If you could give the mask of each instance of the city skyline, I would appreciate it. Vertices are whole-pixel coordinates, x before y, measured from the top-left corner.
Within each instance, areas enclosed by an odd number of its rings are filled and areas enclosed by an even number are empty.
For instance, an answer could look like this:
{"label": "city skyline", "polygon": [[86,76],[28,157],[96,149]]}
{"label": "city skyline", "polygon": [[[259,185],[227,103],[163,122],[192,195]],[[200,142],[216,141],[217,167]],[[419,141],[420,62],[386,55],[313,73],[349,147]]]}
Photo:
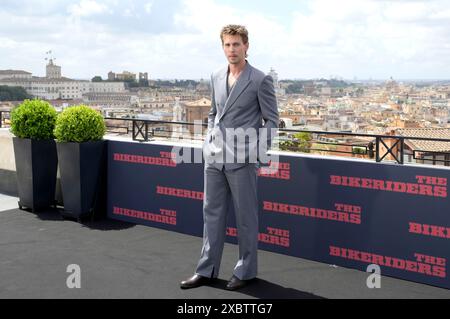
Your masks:
{"label": "city skyline", "polygon": [[21,69],[41,77],[45,72],[45,54],[51,49],[57,64],[62,66],[63,75],[74,79],[89,79],[96,75],[106,78],[108,71],[148,72],[151,79],[208,79],[211,72],[227,65],[220,46],[219,32],[222,26],[229,23],[246,24],[250,34],[249,63],[267,72],[273,67],[282,79],[300,79],[341,77],[345,79],[409,79],[450,79],[450,73],[450,3],[441,0],[421,1],[346,0],[338,2],[327,0],[303,1],[283,1],[282,5],[267,1],[249,1],[241,4],[231,0],[209,0],[129,1],[125,4],[115,0],[45,1],[24,0],[20,1],[5,0],[0,9],[0,69]]}

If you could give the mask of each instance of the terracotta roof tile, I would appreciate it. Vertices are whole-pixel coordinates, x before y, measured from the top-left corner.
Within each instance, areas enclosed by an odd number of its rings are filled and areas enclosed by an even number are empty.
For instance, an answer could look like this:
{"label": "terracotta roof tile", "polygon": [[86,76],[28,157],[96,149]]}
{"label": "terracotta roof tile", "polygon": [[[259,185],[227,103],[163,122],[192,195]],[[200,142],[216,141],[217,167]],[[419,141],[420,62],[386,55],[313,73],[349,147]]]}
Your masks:
{"label": "terracotta roof tile", "polygon": [[443,139],[448,139],[449,142],[416,140],[412,139],[405,139],[405,143],[415,150],[427,151],[432,152],[450,152],[450,132],[450,128],[406,128],[404,129],[397,129],[396,134],[397,135],[413,137],[436,138]]}

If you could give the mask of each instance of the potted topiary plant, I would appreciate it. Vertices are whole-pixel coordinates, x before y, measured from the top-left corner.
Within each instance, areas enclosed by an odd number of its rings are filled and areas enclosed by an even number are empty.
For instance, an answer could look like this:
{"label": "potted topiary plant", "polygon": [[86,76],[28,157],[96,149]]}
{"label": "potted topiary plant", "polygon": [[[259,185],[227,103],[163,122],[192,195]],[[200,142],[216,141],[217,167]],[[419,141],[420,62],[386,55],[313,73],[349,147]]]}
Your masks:
{"label": "potted topiary plant", "polygon": [[47,102],[36,99],[32,100],[26,100],[11,111],[11,131],[15,136],[13,140],[17,178],[18,183],[19,209],[27,208],[34,212],[55,205],[55,195],[57,168],[57,158],[56,147],[53,134],[57,115],[56,110]]}
{"label": "potted topiary plant", "polygon": [[54,132],[57,142],[57,150],[59,163],[61,182],[61,186],[64,208],[63,217],[71,217],[80,220],[82,216],[92,213],[100,191],[100,178],[105,166],[105,155],[104,148],[106,142],[102,139],[106,131],[106,127],[102,115],[85,105],[80,105],[67,108],[58,115]]}

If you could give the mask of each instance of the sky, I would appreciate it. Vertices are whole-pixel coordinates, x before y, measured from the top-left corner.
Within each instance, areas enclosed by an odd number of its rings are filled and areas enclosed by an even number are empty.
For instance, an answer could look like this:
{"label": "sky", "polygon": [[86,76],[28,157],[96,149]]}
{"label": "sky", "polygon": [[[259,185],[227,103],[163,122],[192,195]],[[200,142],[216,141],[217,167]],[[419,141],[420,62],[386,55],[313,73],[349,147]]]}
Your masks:
{"label": "sky", "polygon": [[450,1],[446,0],[271,0],[137,0],[133,1],[105,0],[0,0],[0,69],[17,69],[31,72],[36,76],[45,76],[46,53],[51,49],[55,63],[62,66],[63,76],[79,79],[89,79],[96,75],[106,78],[109,71],[148,72],[151,79],[209,79],[212,72],[226,66],[219,35],[222,27],[227,24],[243,24],[248,28],[250,45],[248,61],[255,67],[267,73],[273,67],[282,79],[300,79],[341,77],[345,79],[423,79],[450,79]]}

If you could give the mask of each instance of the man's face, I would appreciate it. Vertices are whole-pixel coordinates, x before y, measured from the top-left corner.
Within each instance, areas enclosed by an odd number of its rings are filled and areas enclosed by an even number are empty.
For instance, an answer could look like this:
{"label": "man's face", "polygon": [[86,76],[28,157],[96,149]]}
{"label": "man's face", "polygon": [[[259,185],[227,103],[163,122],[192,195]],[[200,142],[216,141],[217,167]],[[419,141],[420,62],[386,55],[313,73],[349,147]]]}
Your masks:
{"label": "man's face", "polygon": [[244,59],[250,43],[244,44],[242,39],[240,35],[223,35],[223,49],[229,63],[230,64],[240,64]]}

